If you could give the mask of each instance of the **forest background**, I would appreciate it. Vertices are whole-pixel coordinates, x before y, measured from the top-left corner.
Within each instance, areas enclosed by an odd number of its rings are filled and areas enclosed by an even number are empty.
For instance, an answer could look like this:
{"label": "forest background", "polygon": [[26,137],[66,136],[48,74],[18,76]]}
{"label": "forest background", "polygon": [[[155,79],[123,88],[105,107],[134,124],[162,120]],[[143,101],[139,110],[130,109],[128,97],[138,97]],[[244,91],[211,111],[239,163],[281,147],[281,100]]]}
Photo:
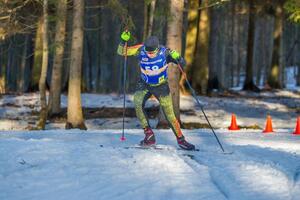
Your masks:
{"label": "forest background", "polygon": [[[278,89],[286,87],[287,80],[286,71],[291,65],[298,87],[300,83],[300,26],[300,0],[187,0],[73,0],[9,0],[0,0],[0,90],[1,94],[31,92],[39,90],[41,95],[41,117],[37,127],[44,129],[46,117],[60,113],[60,92],[68,92],[68,118],[66,128],[85,128],[82,112],[80,96],[81,92],[104,93],[123,93],[123,63],[124,59],[115,53],[120,40],[120,33],[127,28],[131,31],[134,38],[130,40],[129,45],[140,43],[150,35],[158,36],[162,44],[178,51],[185,57],[187,64],[185,68],[188,78],[196,92],[203,95],[212,95],[215,91],[222,92],[236,87],[257,92],[267,89]],[[189,92],[184,79],[180,77],[180,72],[176,66],[170,68],[170,85],[172,92],[176,114],[179,118],[179,90],[185,94]],[[133,92],[140,73],[137,59],[129,58],[127,72],[126,91]],[[46,90],[50,90],[47,103]]]}

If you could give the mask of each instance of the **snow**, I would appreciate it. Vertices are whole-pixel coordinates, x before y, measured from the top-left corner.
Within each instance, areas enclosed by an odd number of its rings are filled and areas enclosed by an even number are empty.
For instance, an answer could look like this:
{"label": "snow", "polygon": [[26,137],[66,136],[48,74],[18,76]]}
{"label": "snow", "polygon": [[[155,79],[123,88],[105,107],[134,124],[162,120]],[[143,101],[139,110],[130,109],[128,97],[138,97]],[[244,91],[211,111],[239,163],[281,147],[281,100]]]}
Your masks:
{"label": "snow", "polygon": [[[300,97],[299,90],[280,90],[269,92],[263,92],[259,94],[236,91],[240,95],[223,97],[209,97],[199,96],[200,101],[226,152],[234,152],[230,154],[223,154],[211,130],[205,129],[183,130],[187,140],[195,144],[199,151],[189,152],[178,150],[175,138],[171,130],[154,130],[159,145],[166,149],[160,150],[145,150],[132,148],[128,149],[124,147],[137,145],[144,135],[136,118],[125,118],[125,142],[120,141],[122,122],[122,118],[107,118],[89,119],[85,121],[89,131],[73,130],[64,130],[64,123],[47,123],[45,131],[26,131],[25,127],[36,122],[38,116],[33,114],[39,111],[39,95],[35,93],[20,95],[3,95],[0,99],[0,144],[0,200],[63,200],[67,199],[78,200],[127,200],[131,199],[148,200],[163,200],[167,199],[176,200],[198,199],[217,200],[298,200],[300,196],[300,136],[291,134],[295,130],[296,119],[299,114]],[[101,95],[97,94],[82,94],[82,105],[86,108],[122,108],[123,97],[116,94]],[[181,96],[181,121],[186,122],[195,122],[206,123],[201,110],[191,96]],[[237,131],[228,131],[226,127],[230,126],[231,112],[236,114],[238,124],[244,126],[257,125],[264,129],[266,114],[272,115],[274,133],[262,133],[262,130],[244,129]],[[132,95],[126,95],[126,106],[133,108]],[[151,98],[145,106],[149,107],[158,106],[158,102]],[[67,108],[67,97],[62,94],[62,107]],[[154,126],[158,121],[151,118],[150,123]]]}
{"label": "snow", "polygon": [[[285,90],[276,90],[271,92],[253,93],[248,93],[241,91],[238,92],[240,96],[214,97],[198,96],[199,99],[204,108],[206,114],[215,128],[224,128],[229,127],[232,113],[236,114],[238,125],[246,127],[256,125],[262,129],[264,128],[267,115],[271,115],[273,122],[274,129],[290,129],[295,126],[295,122],[300,110],[300,93],[295,91]],[[0,130],[23,130],[29,125],[34,124],[37,120],[38,115],[33,115],[30,113],[36,113],[40,110],[39,103],[39,93],[30,93],[22,96],[8,95],[4,95],[0,100]],[[82,96],[83,107],[88,108],[122,108],[123,104],[123,96],[115,94],[88,94],[84,93]],[[185,123],[207,123],[200,108],[196,103],[192,96],[182,96],[180,98],[181,120]],[[114,128],[118,129],[122,127],[122,118],[99,118],[97,119],[90,119],[86,120],[86,126],[91,130]],[[125,128],[140,128],[140,124],[136,118],[126,118]],[[59,129],[64,128],[64,123],[47,123],[47,129]],[[126,96],[126,108],[133,108],[133,95],[130,94]],[[155,99],[149,99],[146,104],[146,107],[154,107],[159,105]],[[64,109],[67,105],[67,97],[63,94],[61,104]],[[157,119],[151,119],[150,124],[154,126],[157,124]]]}
{"label": "snow", "polygon": [[[115,129],[94,131],[64,130],[30,131],[20,131],[0,132],[0,199],[10,200],[21,199],[27,200],[40,199],[46,200],[59,199],[87,200],[100,199],[125,199],[153,199],[158,200],[170,199],[174,200],[189,199],[214,199],[273,200],[288,199],[295,200],[299,199],[300,189],[300,137],[293,135],[286,130],[270,134],[264,134],[258,131],[244,131],[230,132],[226,130],[218,129],[217,133],[226,151],[233,151],[233,154],[223,154],[210,130],[184,130],[187,139],[195,144],[201,150],[197,152],[189,152],[177,150],[175,139],[170,130],[155,130],[158,143],[169,149],[160,150],[125,149],[126,146],[135,146],[143,136],[140,129],[125,129],[126,142],[119,141],[121,131]],[[183,154],[193,154],[192,158]]]}

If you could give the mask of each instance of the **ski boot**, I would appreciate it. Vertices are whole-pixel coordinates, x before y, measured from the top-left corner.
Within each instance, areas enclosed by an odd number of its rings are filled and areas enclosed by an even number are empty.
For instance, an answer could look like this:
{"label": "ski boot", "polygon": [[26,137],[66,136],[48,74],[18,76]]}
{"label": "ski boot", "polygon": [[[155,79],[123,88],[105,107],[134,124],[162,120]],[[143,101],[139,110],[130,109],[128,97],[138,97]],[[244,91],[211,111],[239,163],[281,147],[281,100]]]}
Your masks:
{"label": "ski boot", "polygon": [[145,129],[144,127],[144,132],[145,136],[144,141],[143,139],[140,143],[141,146],[151,146],[155,145],[155,136],[151,128],[147,127]]}
{"label": "ski boot", "polygon": [[185,140],[184,136],[183,136],[179,138],[177,138],[177,142],[180,148],[185,149],[183,150],[188,150],[192,151],[195,150],[195,146],[194,145],[190,143]]}

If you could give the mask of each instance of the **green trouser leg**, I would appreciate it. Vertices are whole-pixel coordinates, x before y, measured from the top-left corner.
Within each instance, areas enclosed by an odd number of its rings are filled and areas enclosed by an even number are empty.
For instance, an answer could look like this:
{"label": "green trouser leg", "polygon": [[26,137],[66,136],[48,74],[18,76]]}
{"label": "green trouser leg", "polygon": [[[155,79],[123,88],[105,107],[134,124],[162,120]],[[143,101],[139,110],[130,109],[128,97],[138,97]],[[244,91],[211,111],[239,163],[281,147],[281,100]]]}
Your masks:
{"label": "green trouser leg", "polygon": [[183,136],[182,133],[179,122],[178,121],[174,113],[172,101],[172,97],[169,95],[165,96],[161,96],[159,97],[159,101],[164,113],[165,117],[168,122],[170,126],[177,138]]}
{"label": "green trouser leg", "polygon": [[150,94],[148,90],[139,90],[141,91],[136,91],[134,95],[134,101],[136,113],[137,117],[139,120],[143,128],[150,127],[149,124],[148,120],[144,111],[144,106],[146,101],[150,96]]}

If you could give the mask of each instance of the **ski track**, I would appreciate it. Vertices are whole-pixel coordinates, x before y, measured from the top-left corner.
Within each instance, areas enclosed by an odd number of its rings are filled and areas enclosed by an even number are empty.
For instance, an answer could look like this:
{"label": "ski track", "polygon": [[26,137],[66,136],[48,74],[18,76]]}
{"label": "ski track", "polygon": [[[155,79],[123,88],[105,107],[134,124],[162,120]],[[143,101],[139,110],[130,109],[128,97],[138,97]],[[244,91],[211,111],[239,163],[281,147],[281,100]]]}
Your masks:
{"label": "ski track", "polygon": [[300,166],[299,166],[296,171],[294,175],[293,181],[294,179],[294,185],[297,184],[298,181],[300,181]]}
{"label": "ski track", "polygon": [[293,178],[294,182],[292,190],[293,194],[292,197],[293,200],[298,200],[300,195],[300,165],[298,166]]}
{"label": "ski track", "polygon": [[[288,199],[292,199],[293,194],[288,191],[296,191],[295,187],[299,185],[300,168],[296,166],[289,166],[290,163],[300,163],[300,159],[298,158],[293,162],[296,156],[291,156],[287,153],[286,156],[278,156],[278,152],[269,150],[269,154],[275,154],[272,156],[266,156],[266,160],[259,159],[260,154],[255,154],[255,147],[250,147],[251,151],[245,150],[245,147],[235,147],[235,153],[231,155],[223,155],[221,156],[217,154],[211,156],[216,157],[212,160],[209,155],[203,156],[199,152],[193,159],[201,165],[206,165],[210,170],[210,174],[212,181],[224,196],[228,199]],[[265,197],[257,196],[255,194],[247,193],[247,188],[244,188],[238,185],[237,177],[235,177],[234,172],[236,168],[233,163],[242,166],[251,170],[257,170],[256,168],[259,167],[263,170],[258,170],[262,174],[252,174],[257,176],[276,175],[283,181],[282,186],[287,189],[281,193],[277,193],[278,196],[272,196],[270,191],[270,194],[265,194]],[[230,181],[230,179],[237,179],[237,184],[228,184]],[[262,186],[269,184],[267,183],[263,183]],[[239,176],[243,176],[243,171]],[[250,152],[254,155],[249,155],[249,152]],[[220,158],[222,157],[227,157],[224,159]],[[247,172],[244,175],[247,177]],[[284,155],[283,151],[281,154]],[[265,189],[268,190],[267,186]],[[266,149],[263,152],[265,153]],[[290,160],[287,162],[285,161]]]}
{"label": "ski track", "polygon": [[[195,155],[193,155],[193,157],[188,156],[184,155],[182,155],[186,158],[183,158],[188,165],[195,170],[195,172],[199,173],[199,170],[198,170],[200,166],[204,166],[208,169],[210,167],[206,165],[200,161],[195,159]],[[211,182],[212,182],[214,186],[215,186],[225,199],[228,199],[228,195],[227,194],[218,183],[211,174],[210,170],[208,170]]]}

